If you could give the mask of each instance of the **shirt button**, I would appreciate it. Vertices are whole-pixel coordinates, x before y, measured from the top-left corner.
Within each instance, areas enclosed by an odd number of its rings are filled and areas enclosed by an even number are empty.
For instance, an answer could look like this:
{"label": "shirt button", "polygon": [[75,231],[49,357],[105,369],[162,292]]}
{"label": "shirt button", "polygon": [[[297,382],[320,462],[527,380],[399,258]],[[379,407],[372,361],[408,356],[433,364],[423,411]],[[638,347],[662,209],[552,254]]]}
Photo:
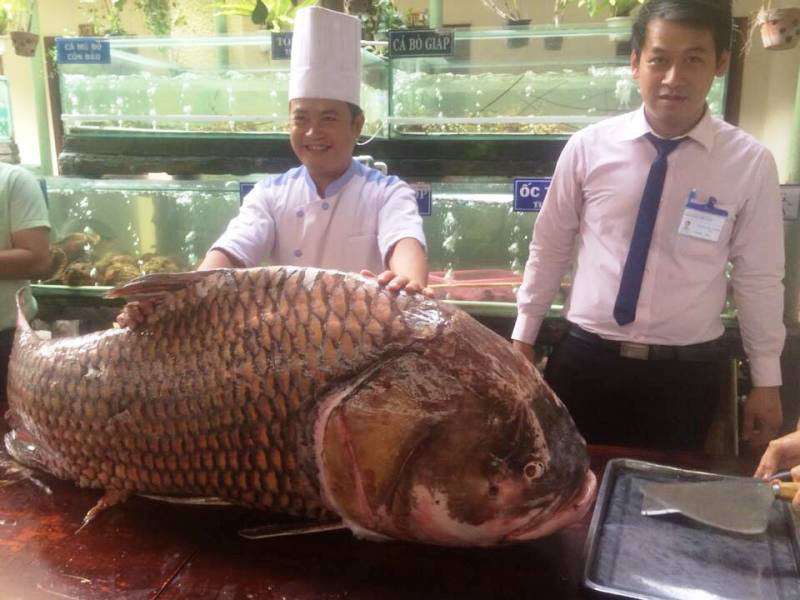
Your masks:
{"label": "shirt button", "polygon": [[321,204],[323,210],[328,210],[330,206],[331,205],[327,202],[323,202],[322,205]]}
{"label": "shirt button", "polygon": [[302,256],[302,251],[298,249],[294,251],[294,256],[299,258],[300,257]]}
{"label": "shirt button", "polygon": [[304,215],[304,211],[301,209],[296,212],[296,216],[299,218],[302,218]]}

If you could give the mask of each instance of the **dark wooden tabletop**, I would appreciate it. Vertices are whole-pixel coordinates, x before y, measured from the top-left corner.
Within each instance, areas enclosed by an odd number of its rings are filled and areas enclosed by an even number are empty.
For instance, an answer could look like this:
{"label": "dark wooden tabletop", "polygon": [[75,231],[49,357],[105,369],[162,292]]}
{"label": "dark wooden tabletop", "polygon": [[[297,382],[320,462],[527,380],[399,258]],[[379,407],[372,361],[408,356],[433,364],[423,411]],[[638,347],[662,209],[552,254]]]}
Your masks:
{"label": "dark wooden tabletop", "polygon": [[[83,517],[100,496],[99,491],[80,489],[44,475],[41,480],[51,489],[49,494],[28,479],[0,486],[0,599],[55,600],[211,598],[228,600],[273,599],[370,599],[509,598],[566,599],[591,597],[582,586],[583,550],[591,514],[576,524],[543,539],[507,547],[484,549],[443,548],[394,542],[380,543],[361,541],[344,531],[252,541],[239,537],[238,530],[269,523],[266,514],[232,508],[176,506],[137,497],[103,513],[86,528],[76,534]],[[600,480],[606,462],[615,457],[630,457],[683,467],[748,474],[752,465],[742,461],[609,447],[591,447],[592,467]]]}

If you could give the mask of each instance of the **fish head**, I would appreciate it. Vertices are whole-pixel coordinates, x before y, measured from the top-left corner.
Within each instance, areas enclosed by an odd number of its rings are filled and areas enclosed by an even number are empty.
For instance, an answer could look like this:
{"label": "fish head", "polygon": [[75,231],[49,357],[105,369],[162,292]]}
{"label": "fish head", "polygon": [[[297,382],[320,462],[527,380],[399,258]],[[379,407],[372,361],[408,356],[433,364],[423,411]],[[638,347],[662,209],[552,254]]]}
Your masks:
{"label": "fish head", "polygon": [[473,345],[459,334],[456,354],[447,358],[448,344],[442,343],[426,356],[408,354],[387,362],[331,412],[323,447],[323,476],[326,499],[356,533],[366,537],[385,537],[445,545],[494,545],[541,537],[582,517],[591,505],[597,481],[589,470],[585,443],[565,408],[529,363],[504,340],[483,329]]}

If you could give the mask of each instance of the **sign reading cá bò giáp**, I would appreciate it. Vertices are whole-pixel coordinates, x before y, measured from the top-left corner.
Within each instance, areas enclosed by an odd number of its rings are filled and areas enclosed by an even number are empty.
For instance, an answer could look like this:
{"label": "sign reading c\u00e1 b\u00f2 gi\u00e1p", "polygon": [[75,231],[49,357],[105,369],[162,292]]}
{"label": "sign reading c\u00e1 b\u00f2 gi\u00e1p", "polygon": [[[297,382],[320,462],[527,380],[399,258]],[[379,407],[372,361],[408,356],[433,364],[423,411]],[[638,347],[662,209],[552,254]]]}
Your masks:
{"label": "sign reading c\u00e1 b\u00f2 gi\u00e1p", "polygon": [[450,30],[416,29],[408,30],[390,30],[388,40],[388,52],[390,58],[398,58],[428,56],[452,56],[454,52],[454,32]]}

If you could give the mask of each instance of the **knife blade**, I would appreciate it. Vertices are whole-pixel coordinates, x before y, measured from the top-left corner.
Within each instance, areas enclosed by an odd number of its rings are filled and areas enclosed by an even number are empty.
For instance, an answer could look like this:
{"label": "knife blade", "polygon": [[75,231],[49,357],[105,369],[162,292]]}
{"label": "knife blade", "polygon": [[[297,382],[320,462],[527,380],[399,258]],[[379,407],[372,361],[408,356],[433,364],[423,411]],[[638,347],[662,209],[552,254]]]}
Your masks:
{"label": "knife blade", "polygon": [[700,523],[734,532],[752,535],[763,533],[767,528],[770,509],[776,498],[790,500],[798,490],[798,484],[793,482],[767,481],[751,478],[732,477],[717,480],[686,482],[647,482],[639,485],[643,495],[642,514],[649,515],[680,513]]}

